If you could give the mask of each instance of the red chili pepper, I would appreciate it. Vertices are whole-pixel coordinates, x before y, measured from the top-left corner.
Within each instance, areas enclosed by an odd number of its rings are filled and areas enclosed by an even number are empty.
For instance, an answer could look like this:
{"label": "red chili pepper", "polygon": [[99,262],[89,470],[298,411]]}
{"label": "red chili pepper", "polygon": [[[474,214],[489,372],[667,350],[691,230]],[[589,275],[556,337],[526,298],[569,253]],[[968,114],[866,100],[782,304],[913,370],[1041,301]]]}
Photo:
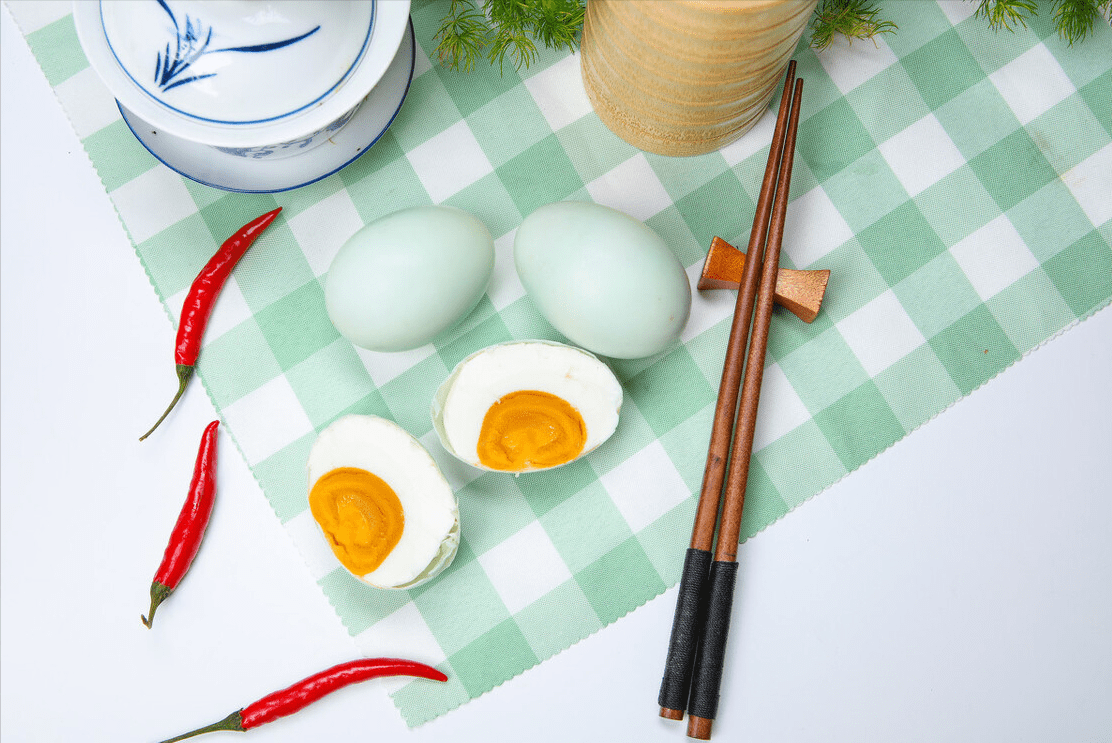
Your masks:
{"label": "red chili pepper", "polygon": [[192,375],[200,350],[205,327],[221,290],[236,264],[283,208],[279,207],[246,224],[223,243],[197,276],[191,285],[182,309],[176,337],[175,358],[179,387],[170,405],[150,430],[140,438],[140,442],[148,437],[167,416],[181,398]]}
{"label": "red chili pepper", "polygon": [[176,522],[162,560],[151,585],[151,604],[148,616],[141,616],[144,626],[151,627],[156,609],[176,588],[188,570],[200,547],[214,505],[216,491],[217,438],[219,421],[213,421],[204,429],[187,498]]}
{"label": "red chili pepper", "polygon": [[238,731],[242,732],[294,713],[334,691],[349,685],[373,678],[387,676],[414,676],[442,682],[447,680],[447,676],[433,667],[417,662],[399,659],[379,658],[358,660],[340,664],[302,680],[285,689],[271,694],[237,711],[220,721],[162,742],[173,743],[204,733],[218,731]]}

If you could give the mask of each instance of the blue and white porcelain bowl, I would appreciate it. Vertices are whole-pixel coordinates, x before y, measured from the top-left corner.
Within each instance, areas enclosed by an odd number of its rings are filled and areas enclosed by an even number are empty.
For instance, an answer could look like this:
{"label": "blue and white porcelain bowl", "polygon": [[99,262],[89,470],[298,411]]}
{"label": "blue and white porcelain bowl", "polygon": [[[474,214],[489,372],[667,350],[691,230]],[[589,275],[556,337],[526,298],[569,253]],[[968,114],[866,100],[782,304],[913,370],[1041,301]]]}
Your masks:
{"label": "blue and white porcelain bowl", "polygon": [[410,0],[75,0],[74,17],[79,40],[92,66],[122,106],[160,131],[231,154],[256,159],[275,159],[304,152],[336,134],[353,116],[394,59],[408,24]]}

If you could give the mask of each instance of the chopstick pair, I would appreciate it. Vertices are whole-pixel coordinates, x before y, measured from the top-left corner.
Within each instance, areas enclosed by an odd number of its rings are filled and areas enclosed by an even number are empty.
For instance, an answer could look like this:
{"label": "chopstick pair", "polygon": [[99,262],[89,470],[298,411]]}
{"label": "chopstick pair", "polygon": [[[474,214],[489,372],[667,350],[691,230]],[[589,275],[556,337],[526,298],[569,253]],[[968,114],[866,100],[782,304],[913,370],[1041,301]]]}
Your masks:
{"label": "chopstick pair", "polygon": [[[680,720],[689,711],[688,737],[708,740],[717,709],[737,568],[736,558],[744,500],[785,221],[803,81],[795,79],[795,60],[789,63],[768,160],[758,200],[727,347],[701,491],[694,522],[691,543],[686,553],[663,680],[658,699],[662,718]],[[722,510],[716,546],[715,534],[721,500]]]}

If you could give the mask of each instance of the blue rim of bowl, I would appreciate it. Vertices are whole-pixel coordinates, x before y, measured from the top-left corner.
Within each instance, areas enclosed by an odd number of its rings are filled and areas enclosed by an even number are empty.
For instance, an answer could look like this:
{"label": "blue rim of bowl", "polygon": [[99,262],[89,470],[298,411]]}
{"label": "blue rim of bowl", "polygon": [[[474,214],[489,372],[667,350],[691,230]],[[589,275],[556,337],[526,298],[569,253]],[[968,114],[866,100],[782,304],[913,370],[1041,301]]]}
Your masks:
{"label": "blue rim of bowl", "polygon": [[271,189],[241,189],[208,182],[188,173],[168,163],[150,148],[134,129],[118,100],[116,102],[125,123],[136,139],[153,157],[169,169],[201,185],[232,193],[257,194],[282,193],[307,186],[335,174],[361,157],[375,145],[390,128],[406,100],[413,78],[417,50],[412,20],[408,24],[408,32],[413,50],[407,83],[397,107],[381,131],[353,157],[337,167],[325,173],[295,185]]}
{"label": "blue rim of bowl", "polygon": [[377,0],[373,0],[371,6],[371,16],[366,34],[358,55],[349,68],[328,90],[312,101],[296,109],[264,119],[236,121],[210,118],[192,114],[169,104],[152,93],[132,75],[131,71],[121,61],[104,27],[103,3],[98,4],[101,21],[101,28],[108,48],[120,69],[148,98],[160,106],[193,120],[217,124],[235,126],[244,126],[268,123],[281,120],[297,114],[319,103],[333,93],[352,73],[365,56],[372,36],[377,14]]}

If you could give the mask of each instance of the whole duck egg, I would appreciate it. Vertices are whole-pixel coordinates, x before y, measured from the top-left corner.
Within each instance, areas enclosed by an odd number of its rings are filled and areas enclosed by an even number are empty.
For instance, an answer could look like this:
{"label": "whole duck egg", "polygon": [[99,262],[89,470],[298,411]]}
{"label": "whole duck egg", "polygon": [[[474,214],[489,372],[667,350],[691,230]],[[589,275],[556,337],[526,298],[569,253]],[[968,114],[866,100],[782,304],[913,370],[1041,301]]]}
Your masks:
{"label": "whole duck egg", "polygon": [[618,210],[588,202],[557,202],[538,208],[523,221],[515,235],[514,260],[521,282],[539,312],[572,343],[603,356],[626,359],[641,358],[660,353],[677,341],[690,313],[691,291],[685,269],[662,238],[648,226]]}
{"label": "whole duck egg", "polygon": [[344,243],[333,260],[325,282],[325,299],[328,316],[340,334],[357,346],[374,351],[404,351],[420,347],[454,326],[476,306],[487,288],[494,266],[494,243],[485,225],[470,213],[452,207],[424,206],[396,211],[363,227]]}

